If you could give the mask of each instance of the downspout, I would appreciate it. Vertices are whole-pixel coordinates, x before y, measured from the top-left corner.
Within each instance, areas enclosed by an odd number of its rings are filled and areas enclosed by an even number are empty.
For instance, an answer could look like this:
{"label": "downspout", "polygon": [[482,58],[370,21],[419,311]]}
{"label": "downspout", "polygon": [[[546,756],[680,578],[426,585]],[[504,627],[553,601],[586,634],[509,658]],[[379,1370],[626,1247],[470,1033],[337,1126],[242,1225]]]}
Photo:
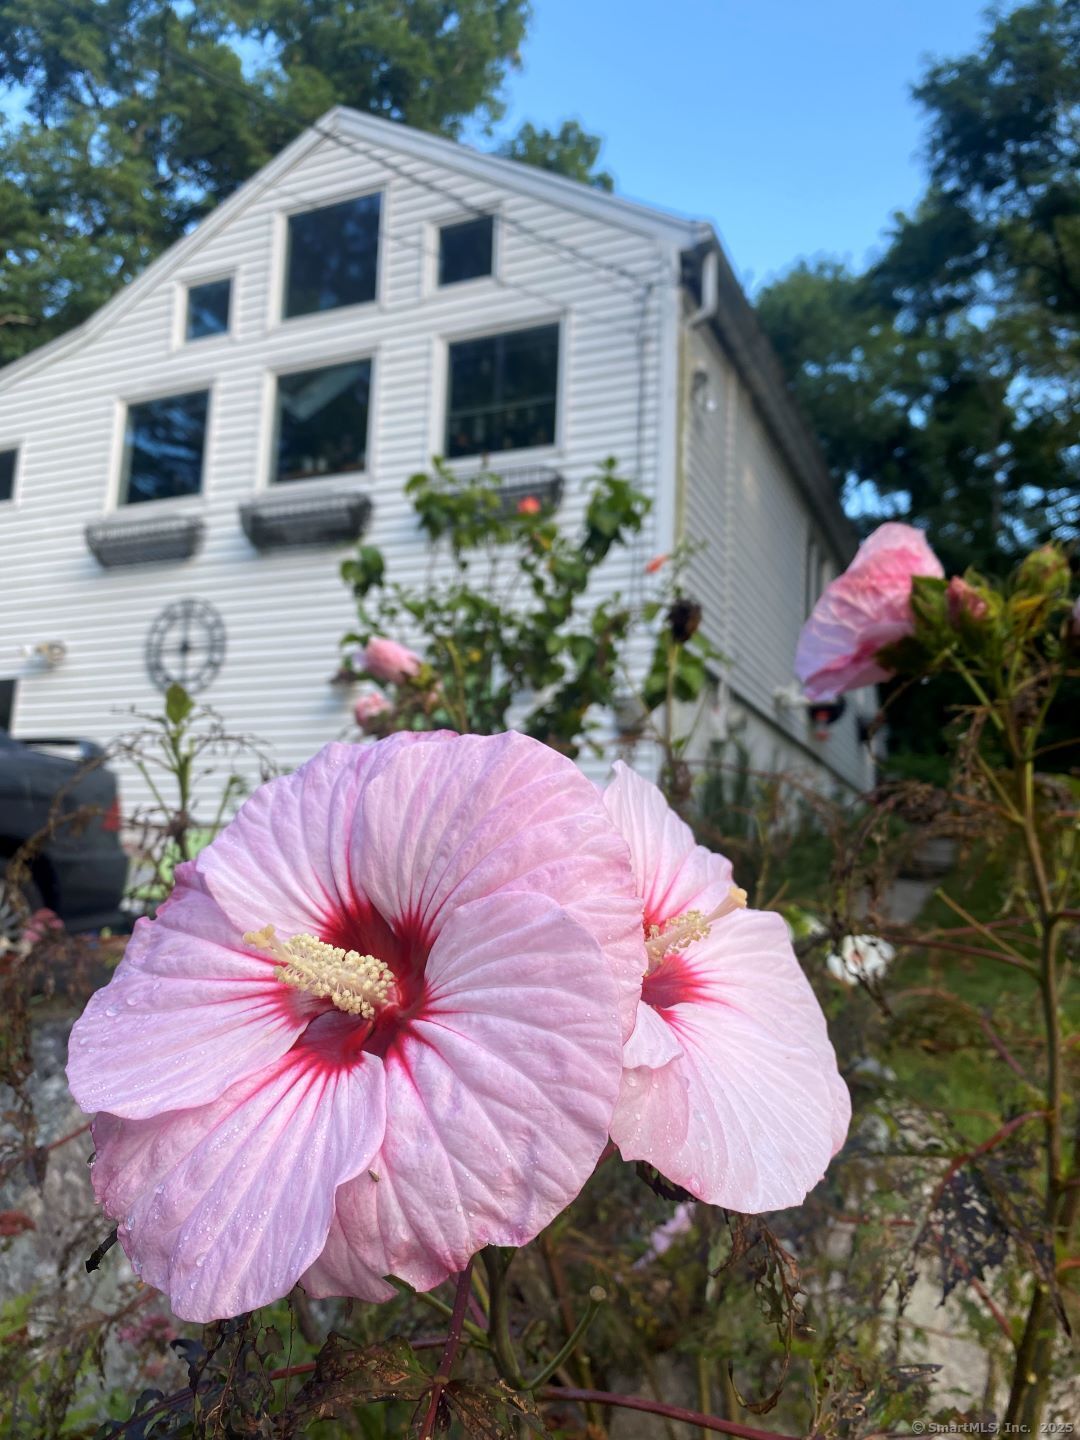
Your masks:
{"label": "downspout", "polygon": [[714,238],[702,259],[701,276],[701,300],[698,308],[687,317],[680,329],[678,376],[679,405],[678,410],[675,513],[675,543],[679,543],[685,534],[686,483],[685,470],[685,439],[689,398],[688,371],[688,333],[715,317],[719,301],[719,269],[718,248]]}
{"label": "downspout", "polygon": [[[713,235],[702,259],[701,272],[701,293],[699,307],[688,316],[681,334],[680,363],[679,463],[677,468],[676,537],[680,541],[685,531],[685,507],[686,485],[682,451],[687,420],[686,409],[689,402],[689,387],[686,383],[686,359],[690,332],[715,319],[719,306],[719,245]],[[729,735],[730,691],[726,671],[722,668],[718,676],[715,713],[716,739],[725,744]],[[730,628],[730,615],[723,615],[721,622],[722,633],[726,636]],[[731,397],[725,395],[725,408]],[[722,557],[716,557],[719,564],[723,562]]]}

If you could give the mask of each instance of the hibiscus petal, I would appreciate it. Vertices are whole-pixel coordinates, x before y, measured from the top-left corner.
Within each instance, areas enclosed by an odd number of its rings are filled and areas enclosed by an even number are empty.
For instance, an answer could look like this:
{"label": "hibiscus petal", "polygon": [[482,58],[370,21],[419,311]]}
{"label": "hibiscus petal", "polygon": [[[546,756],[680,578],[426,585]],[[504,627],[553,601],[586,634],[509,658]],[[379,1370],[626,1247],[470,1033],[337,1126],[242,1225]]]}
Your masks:
{"label": "hibiscus petal", "polygon": [[288,1051],[313,1013],[304,996],[278,982],[274,962],[247,949],[190,867],[181,867],[172,899],[161,908],[157,921],[140,920],[110,984],[93,994],[69,1041],[68,1082],[77,1101],[87,1113],[103,1110],[134,1119],[208,1103],[237,1081],[266,1067]]}
{"label": "hibiscus petal", "polygon": [[[625,1036],[633,1029],[643,967],[640,901],[634,896],[626,846],[605,815],[594,787],[569,760],[536,741],[511,731],[496,737],[460,736],[447,745],[416,747],[393,754],[365,790],[361,803],[362,831],[371,841],[354,849],[355,884],[387,918],[405,921],[434,937],[455,908],[502,890],[515,889],[548,895],[592,933],[615,971]],[[389,832],[396,837],[392,847],[378,841]]]}
{"label": "hibiscus petal", "polygon": [[272,779],[246,801],[231,824],[200,855],[196,863],[206,886],[241,933],[271,924],[286,938],[298,933],[320,934],[329,919],[354,906],[351,855],[361,838],[357,830],[357,808],[365,786],[395,754],[414,745],[448,740],[446,734],[401,735],[384,740],[377,746],[331,743],[291,774]]}
{"label": "hibiscus petal", "polygon": [[661,924],[692,909],[709,914],[724,901],[732,885],[732,866],[727,859],[697,844],[689,827],[673,811],[658,788],[621,762],[614,762],[614,776],[604,793],[604,804],[615,825],[629,844],[636,891],[643,896],[646,924]]}
{"label": "hibiscus petal", "polygon": [[382,1062],[370,1055],[354,1063],[331,1063],[312,1046],[301,1046],[269,1069],[234,1086],[211,1105],[136,1121],[101,1114],[92,1129],[98,1150],[92,1173],[96,1195],[110,1214],[120,1219],[119,1237],[136,1270],[146,1282],[168,1293],[173,1312],[182,1319],[205,1322],[259,1307],[287,1294],[322,1249],[333,1218],[335,1190],[370,1164],[386,1129]]}
{"label": "hibiscus petal", "polygon": [[386,1055],[387,1131],[380,1155],[371,1163],[380,1180],[363,1175],[339,1192],[337,1217],[325,1251],[303,1283],[315,1294],[353,1293],[370,1277],[392,1273],[422,1290],[438,1284],[486,1244],[520,1246],[533,1238],[580,1192],[604,1146],[621,1076],[621,1035],[614,980],[599,948],[584,929],[542,896],[514,893],[477,900],[448,917],[428,960],[428,991],[422,1012]]}
{"label": "hibiscus petal", "polygon": [[639,1006],[635,1030],[624,1048],[623,1063],[626,1068],[637,1068],[658,1069],[682,1054],[682,1048],[673,1030],[650,1005],[643,1003]]}
{"label": "hibiscus petal", "polygon": [[[611,1133],[626,1159],[644,1159],[702,1200],[749,1214],[798,1204],[821,1178],[846,1129],[847,1120],[834,1055],[820,1007],[792,951],[782,919],[776,914],[741,910],[714,924],[710,936],[680,957],[686,998],[658,1012],[673,1030],[685,1054],[659,1072],[636,1070],[642,1092],[631,1110],[623,1093]],[[682,1077],[688,1089],[689,1121],[684,1139],[673,1136],[667,1120],[673,1070]],[[669,980],[664,989],[674,997],[676,985]]]}

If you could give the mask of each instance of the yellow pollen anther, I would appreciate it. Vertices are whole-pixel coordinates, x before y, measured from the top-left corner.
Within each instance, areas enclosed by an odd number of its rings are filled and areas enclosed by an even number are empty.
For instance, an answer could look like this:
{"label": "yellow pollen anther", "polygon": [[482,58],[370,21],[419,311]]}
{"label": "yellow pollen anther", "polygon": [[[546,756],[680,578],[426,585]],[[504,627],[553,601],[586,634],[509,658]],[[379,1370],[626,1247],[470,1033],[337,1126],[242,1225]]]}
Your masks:
{"label": "yellow pollen anther", "polygon": [[651,925],[645,945],[651,962],[659,962],[665,955],[686,949],[689,945],[707,937],[713,923],[747,904],[747,893],[739,887],[732,887],[722,903],[708,915],[696,910],[691,910],[660,925]]}
{"label": "yellow pollen anther", "polygon": [[394,976],[389,967],[377,957],[333,946],[309,934],[300,934],[283,943],[277,939],[272,924],[259,931],[246,933],[243,937],[245,943],[272,955],[282,963],[276,978],[318,998],[329,999],[338,1010],[370,1020],[374,1018],[377,1009],[390,1001],[395,995]]}

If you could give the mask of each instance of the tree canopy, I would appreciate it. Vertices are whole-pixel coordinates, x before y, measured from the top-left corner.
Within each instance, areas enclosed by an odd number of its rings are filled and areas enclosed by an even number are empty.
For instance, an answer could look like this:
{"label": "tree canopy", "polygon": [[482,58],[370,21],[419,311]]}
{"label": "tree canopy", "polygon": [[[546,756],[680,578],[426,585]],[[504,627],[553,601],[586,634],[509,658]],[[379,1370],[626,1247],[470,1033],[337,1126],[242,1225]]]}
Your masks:
{"label": "tree canopy", "polygon": [[836,482],[856,520],[869,526],[887,515],[923,522],[947,568],[1004,570],[1033,542],[1077,534],[1080,514],[1080,0],[1034,0],[990,21],[979,47],[969,56],[932,63],[913,93],[928,115],[926,194],[913,213],[896,215],[884,254],[860,273],[834,262],[800,263],[760,294],[758,313],[822,442]]}
{"label": "tree canopy", "polygon": [[596,169],[602,144],[599,138],[589,133],[575,120],[566,120],[557,131],[546,128],[537,128],[530,122],[523,123],[515,136],[501,147],[499,153],[506,157],[536,166],[609,192],[614,189],[614,178],[609,172]]}
{"label": "tree canopy", "polygon": [[[82,320],[327,109],[338,103],[456,138],[467,121],[490,125],[503,115],[500,90],[508,71],[517,65],[529,18],[529,0],[206,0],[183,7],[158,0],[0,0],[0,128],[0,366]],[[597,142],[573,122],[524,159],[585,178],[581,160]],[[526,152],[542,133],[527,127]]]}

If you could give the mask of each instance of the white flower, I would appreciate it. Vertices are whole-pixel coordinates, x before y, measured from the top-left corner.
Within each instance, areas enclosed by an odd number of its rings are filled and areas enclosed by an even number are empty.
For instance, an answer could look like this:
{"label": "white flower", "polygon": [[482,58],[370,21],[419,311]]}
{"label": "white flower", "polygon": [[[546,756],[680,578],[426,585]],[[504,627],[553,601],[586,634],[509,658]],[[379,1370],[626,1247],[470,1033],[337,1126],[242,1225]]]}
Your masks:
{"label": "white flower", "polygon": [[852,987],[862,981],[875,981],[882,977],[895,956],[895,948],[885,940],[872,935],[846,936],[841,943],[839,952],[830,953],[826,961],[827,969],[836,979]]}

